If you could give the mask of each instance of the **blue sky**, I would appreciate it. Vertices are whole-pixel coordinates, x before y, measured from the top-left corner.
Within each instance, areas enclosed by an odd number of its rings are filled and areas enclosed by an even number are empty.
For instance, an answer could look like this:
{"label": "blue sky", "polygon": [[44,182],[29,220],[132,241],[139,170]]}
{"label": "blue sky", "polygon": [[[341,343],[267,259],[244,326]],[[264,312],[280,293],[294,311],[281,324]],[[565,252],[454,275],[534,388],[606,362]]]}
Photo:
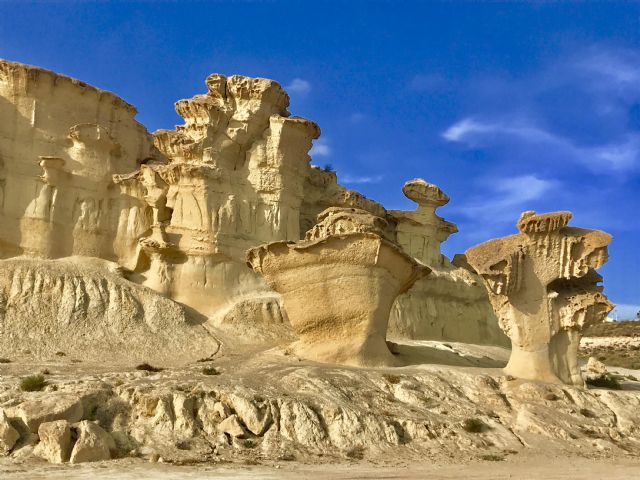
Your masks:
{"label": "blue sky", "polygon": [[341,182],[392,208],[412,208],[412,203],[401,195],[401,186],[408,178],[421,177],[440,186],[453,200],[438,212],[461,229],[442,246],[449,256],[490,238],[510,234],[521,211],[573,210],[573,225],[603,229],[614,235],[610,261],[602,270],[607,294],[619,305],[620,317],[632,316],[640,307],[640,6],[629,3],[532,4],[391,2],[44,2],[0,1],[0,57],[50,68],[114,92],[139,108],[138,118],[151,131],[181,123],[173,109],[174,101],[204,92],[204,78],[213,72],[274,78],[287,88],[292,98],[290,112],[316,121],[323,131],[312,152],[315,164],[332,164]]}

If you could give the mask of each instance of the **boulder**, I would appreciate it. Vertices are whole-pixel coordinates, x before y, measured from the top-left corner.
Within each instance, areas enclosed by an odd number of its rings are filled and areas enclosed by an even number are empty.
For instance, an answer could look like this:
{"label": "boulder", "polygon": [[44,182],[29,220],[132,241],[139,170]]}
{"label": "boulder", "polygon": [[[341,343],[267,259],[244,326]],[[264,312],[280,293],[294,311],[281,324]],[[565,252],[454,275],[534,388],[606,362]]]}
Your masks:
{"label": "boulder", "polygon": [[115,442],[111,436],[98,425],[95,423],[86,420],[78,423],[73,428],[77,430],[78,437],[77,441],[73,448],[70,458],[70,462],[75,464],[78,463],[108,460],[112,458],[112,454],[116,449]]}
{"label": "boulder", "polygon": [[66,420],[70,423],[77,422],[82,419],[83,413],[83,408],[81,400],[78,396],[70,394],[49,394],[32,400],[28,400],[18,405],[15,409],[15,416],[21,419],[27,427],[33,433],[37,433],[39,428],[42,423],[60,420]]}
{"label": "boulder", "polygon": [[7,454],[14,446],[20,436],[18,432],[11,424],[4,410],[0,409],[0,454]]}
{"label": "boulder", "polygon": [[40,443],[34,448],[34,454],[45,459],[51,463],[63,463],[69,461],[72,446],[71,431],[69,422],[65,420],[42,423],[38,429],[38,435],[40,439]]}

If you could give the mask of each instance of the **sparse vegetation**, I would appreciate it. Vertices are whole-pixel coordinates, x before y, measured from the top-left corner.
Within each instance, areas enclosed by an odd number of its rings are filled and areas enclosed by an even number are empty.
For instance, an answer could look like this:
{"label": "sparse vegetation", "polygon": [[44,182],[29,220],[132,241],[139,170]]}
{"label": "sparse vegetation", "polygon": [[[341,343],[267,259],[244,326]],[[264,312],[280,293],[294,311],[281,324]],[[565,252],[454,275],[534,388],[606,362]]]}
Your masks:
{"label": "sparse vegetation", "polygon": [[401,377],[397,375],[389,374],[383,374],[382,376],[388,383],[392,384],[396,384],[400,383],[401,379]]}
{"label": "sparse vegetation", "polygon": [[501,455],[493,454],[485,454],[487,455],[483,455],[480,457],[482,460],[489,461],[504,461],[505,457]]}
{"label": "sparse vegetation", "polygon": [[1,359],[0,357],[0,363],[5,363],[3,364],[10,363],[11,363],[11,360],[7,358],[2,357]]}
{"label": "sparse vegetation", "polygon": [[487,430],[488,426],[481,420],[477,418],[471,418],[464,420],[462,426],[465,431],[471,433],[480,433]]}
{"label": "sparse vegetation", "polygon": [[347,458],[361,460],[364,458],[364,454],[365,452],[364,447],[360,446],[355,446],[348,450],[345,454]]}
{"label": "sparse vegetation", "polygon": [[45,379],[43,375],[39,374],[37,375],[33,375],[22,378],[20,382],[20,388],[22,391],[29,392],[39,391],[43,390],[48,383]]}
{"label": "sparse vegetation", "polygon": [[59,357],[66,356],[66,354],[65,353],[61,351],[58,351],[54,354],[57,356],[61,356]]}
{"label": "sparse vegetation", "polygon": [[217,368],[211,367],[206,367],[202,369],[202,374],[205,375],[220,375],[221,372],[216,369]]}
{"label": "sparse vegetation", "polygon": [[135,367],[137,371],[138,370],[152,372],[159,372],[163,370],[162,368],[155,367],[146,362],[141,364],[140,364]]}
{"label": "sparse vegetation", "polygon": [[248,449],[252,449],[256,447],[257,445],[255,441],[251,439],[245,439],[243,443],[243,447]]}
{"label": "sparse vegetation", "polygon": [[595,379],[587,379],[586,381],[587,385],[600,388],[606,388],[616,390],[620,390],[621,386],[617,378],[609,374],[603,375],[603,377]]}
{"label": "sparse vegetation", "polygon": [[328,172],[333,172],[335,171],[332,165],[333,164],[325,164],[323,168],[323,171]]}

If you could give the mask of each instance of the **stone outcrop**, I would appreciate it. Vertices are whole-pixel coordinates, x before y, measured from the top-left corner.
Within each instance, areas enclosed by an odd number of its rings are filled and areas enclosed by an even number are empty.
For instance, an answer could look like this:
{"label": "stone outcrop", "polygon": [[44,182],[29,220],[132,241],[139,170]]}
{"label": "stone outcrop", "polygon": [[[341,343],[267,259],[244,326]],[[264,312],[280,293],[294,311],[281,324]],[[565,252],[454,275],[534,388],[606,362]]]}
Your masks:
{"label": "stone outcrop", "polygon": [[[438,188],[418,179],[406,184],[405,193],[420,205],[415,212],[386,211],[383,206],[339,185],[335,173],[311,166],[308,151],[321,132],[316,124],[288,113],[289,98],[280,85],[272,80],[213,74],[206,79],[206,93],[176,102],[176,110],[185,122],[172,130],[160,130],[150,135],[135,119],[136,109],[115,95],[44,69],[0,60],[0,225],[0,259],[6,259],[0,274],[0,318],[7,322],[6,343],[9,352],[26,348],[19,339],[29,338],[29,349],[42,355],[61,350],[94,351],[99,354],[121,350],[133,356],[175,357],[189,345],[194,356],[204,350],[215,351],[217,342],[210,332],[215,331],[239,343],[280,342],[296,339],[278,294],[245,263],[245,251],[264,243],[297,241],[314,225],[319,214],[329,208],[357,208],[386,221],[384,235],[410,256],[433,269],[432,281],[422,280],[396,302],[392,310],[390,333],[396,338],[427,338],[499,344],[502,340],[485,294],[475,273],[452,265],[440,254],[439,245],[456,228],[433,213],[447,198]],[[47,343],[42,341],[42,331],[52,331]],[[73,341],[64,341],[66,334],[77,335]]]}
{"label": "stone outcrop", "polygon": [[405,252],[431,268],[432,272],[429,277],[418,280],[415,285],[395,302],[390,319],[389,335],[394,338],[423,339],[438,339],[472,343],[507,345],[508,340],[497,327],[497,320],[494,314],[481,278],[472,270],[463,265],[454,265],[440,252],[440,245],[452,234],[458,231],[457,226],[436,215],[436,209],[448,203],[450,199],[440,188],[421,179],[415,179],[405,183],[403,190],[404,195],[419,205],[415,211],[390,210],[387,217],[394,228],[395,239]]}
{"label": "stone outcrop", "polygon": [[385,237],[386,221],[363,210],[333,207],[319,215],[317,224],[307,232],[304,242],[276,242],[257,247],[248,252],[247,259],[252,268],[263,275],[269,286],[282,295],[285,309],[295,332],[301,339],[296,351],[302,356],[315,360],[363,366],[394,365],[394,360],[386,344],[386,334],[391,307],[397,296],[410,288],[416,280],[428,274],[431,269],[417,262]]}
{"label": "stone outcrop", "polygon": [[577,361],[577,352],[582,328],[591,324],[603,321],[613,306],[603,294],[599,282],[603,279],[594,271],[607,261],[607,246],[613,238],[605,232],[568,227],[571,212],[557,212],[546,214],[524,212],[517,223],[519,234],[486,242],[467,251],[465,257],[484,279],[494,309],[505,332],[511,339],[512,353],[505,371],[514,376],[527,379],[583,385],[583,381]]}

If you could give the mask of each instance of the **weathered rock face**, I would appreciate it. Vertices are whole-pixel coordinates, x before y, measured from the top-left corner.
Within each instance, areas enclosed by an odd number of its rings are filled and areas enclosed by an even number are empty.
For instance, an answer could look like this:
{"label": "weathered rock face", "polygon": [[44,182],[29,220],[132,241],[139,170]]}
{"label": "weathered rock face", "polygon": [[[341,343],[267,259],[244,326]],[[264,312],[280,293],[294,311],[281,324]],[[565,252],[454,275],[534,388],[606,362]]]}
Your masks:
{"label": "weathered rock face", "polygon": [[250,247],[265,242],[300,238],[299,210],[304,196],[303,186],[310,167],[308,154],[312,140],[319,136],[319,127],[310,121],[290,116],[286,109],[289,102],[288,96],[278,84],[270,80],[233,76],[228,78],[214,74],[207,78],[208,93],[176,103],[176,109],[186,122],[174,131],[159,131],[154,134],[157,147],[172,160],[168,165],[149,167],[160,177],[154,184],[163,189],[164,203],[171,213],[164,232],[166,239],[180,254],[171,253],[166,246],[142,249],[152,261],[149,277],[155,288],[208,314],[213,314],[231,298],[267,290],[262,283],[244,264],[244,252]]}
{"label": "weathered rock face", "polygon": [[405,252],[433,269],[429,277],[418,280],[415,285],[395,302],[390,319],[389,335],[395,338],[424,339],[436,339],[500,345],[508,345],[508,340],[500,331],[481,278],[471,270],[461,265],[453,265],[440,251],[440,245],[452,234],[458,231],[455,225],[444,220],[435,213],[436,209],[448,203],[450,198],[439,188],[420,179],[407,181],[403,188],[403,193],[418,204],[416,211],[403,211],[393,210],[388,212],[389,222],[395,225],[395,239]]}
{"label": "weathered rock face", "polygon": [[131,235],[140,234],[148,228],[147,221],[139,216],[142,212],[124,208],[119,193],[111,181],[112,174],[134,171],[142,160],[152,157],[160,157],[144,127],[134,120],[136,109],[114,95],[70,78],[39,68],[0,60],[0,226],[0,259],[20,254],[48,258],[76,255],[93,256],[113,260],[127,256],[127,246],[114,241],[121,221],[128,221]]}
{"label": "weathered rock face", "polygon": [[613,306],[602,293],[602,287],[597,284],[603,279],[594,271],[607,261],[607,248],[612,236],[600,231],[580,229],[567,226],[572,214],[568,212],[558,212],[538,215],[533,212],[524,212],[518,222],[519,234],[486,242],[467,251],[466,255],[469,262],[484,278],[492,304],[500,321],[500,325],[512,341],[512,353],[505,372],[521,378],[584,385],[577,362],[577,351],[582,327],[602,321]]}
{"label": "weathered rock face", "polygon": [[[433,268],[435,281],[421,281],[394,305],[390,331],[396,337],[448,339],[484,343],[500,343],[496,321],[490,312],[488,300],[474,273],[452,266],[439,252],[439,244],[456,228],[433,213],[447,198],[438,188],[420,180],[408,182],[404,192],[420,204],[415,212],[387,212],[383,206],[337,184],[336,174],[311,166],[308,150],[321,131],[313,122],[288,114],[288,96],[276,82],[265,79],[213,74],[206,79],[206,93],[175,104],[185,124],[150,135],[134,118],[136,109],[116,96],[53,72],[12,62],[0,62],[0,259],[10,259],[0,278],[0,318],[8,318],[6,340],[22,338],[33,320],[38,324],[29,336],[36,341],[45,329],[53,331],[47,349],[64,350],[55,344],[65,336],[71,311],[77,338],[91,338],[95,331],[109,344],[134,352],[117,340],[118,335],[133,342],[147,330],[154,332],[168,328],[162,342],[138,342],[152,352],[177,351],[171,337],[188,339],[198,330],[173,301],[184,304],[189,312],[208,320],[208,327],[220,329],[244,342],[289,340],[294,337],[279,295],[245,264],[245,250],[264,243],[301,240],[301,233],[313,227],[318,214],[330,207],[357,208],[388,222],[383,234],[408,254]],[[79,263],[69,258],[94,257],[113,262],[91,270],[89,282],[68,273]],[[163,314],[147,313],[152,304],[178,315],[175,323],[160,321],[162,327],[151,326]],[[18,256],[58,261],[35,266],[26,259],[13,259]],[[106,266],[117,264],[125,271],[117,281]],[[132,283],[142,284],[158,294],[147,294]],[[47,303],[32,297],[46,291]],[[85,314],[97,322],[79,320]],[[152,302],[138,297],[159,298]]]}
{"label": "weathered rock face", "polygon": [[296,243],[278,242],[267,244],[250,250],[247,255],[248,263],[265,277],[267,283],[283,297],[284,306],[294,330],[302,338],[297,350],[301,356],[315,360],[364,366],[393,365],[394,360],[386,345],[387,324],[391,307],[397,296],[411,287],[416,280],[428,274],[431,270],[402,252],[400,248],[385,238],[386,221],[363,210],[332,208],[320,214],[317,225],[307,232],[305,240]]}

